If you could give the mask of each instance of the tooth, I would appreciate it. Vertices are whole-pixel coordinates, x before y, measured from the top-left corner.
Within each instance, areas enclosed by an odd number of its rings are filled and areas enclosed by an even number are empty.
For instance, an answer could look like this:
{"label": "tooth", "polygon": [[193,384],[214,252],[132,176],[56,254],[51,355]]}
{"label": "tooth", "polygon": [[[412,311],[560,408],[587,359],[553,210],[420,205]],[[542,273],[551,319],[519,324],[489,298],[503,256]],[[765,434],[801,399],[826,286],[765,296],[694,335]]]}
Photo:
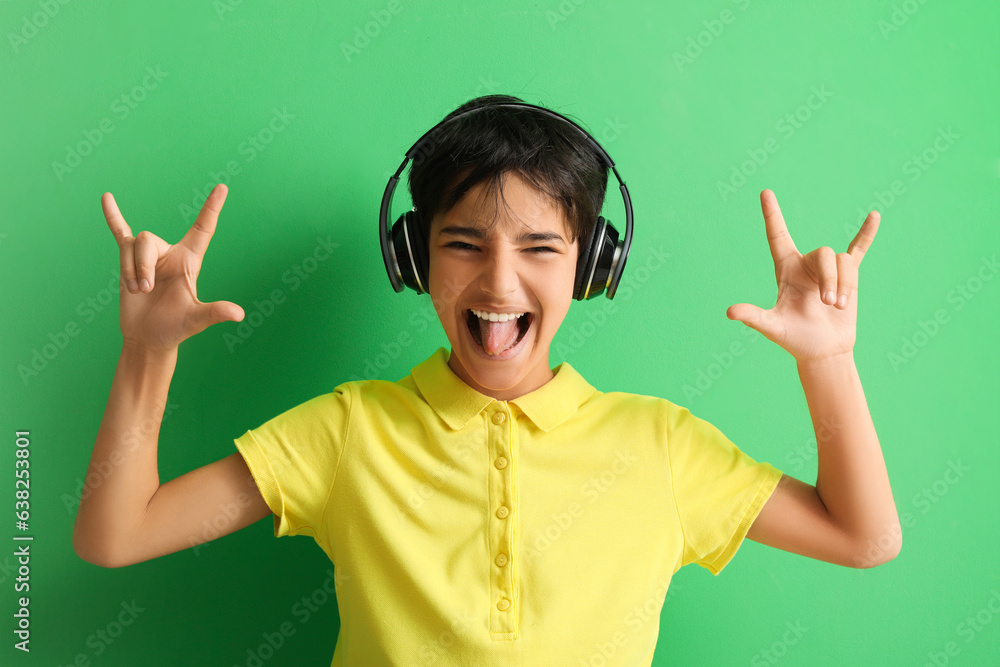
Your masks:
{"label": "tooth", "polygon": [[497,322],[495,321],[503,322],[522,317],[525,313],[524,312],[518,313],[493,313],[485,311],[470,309],[473,314],[482,319]]}

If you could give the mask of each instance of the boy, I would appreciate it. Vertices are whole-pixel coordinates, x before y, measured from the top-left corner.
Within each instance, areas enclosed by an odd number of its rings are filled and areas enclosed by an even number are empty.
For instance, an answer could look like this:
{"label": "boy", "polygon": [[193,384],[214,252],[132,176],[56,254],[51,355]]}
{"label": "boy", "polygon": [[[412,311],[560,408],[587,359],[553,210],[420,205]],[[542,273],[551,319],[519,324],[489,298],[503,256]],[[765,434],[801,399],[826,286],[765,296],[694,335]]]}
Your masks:
{"label": "boy", "polygon": [[[761,202],[779,289],[776,306],[766,311],[744,303],[726,312],[793,354],[819,440],[819,473],[815,488],[747,456],[714,427],[663,398],[596,391],[567,363],[549,368],[549,346],[570,305],[580,246],[601,210],[608,172],[580,134],[541,113],[499,107],[470,114],[411,167],[410,186],[428,256],[427,290],[450,342],[396,383],[375,380],[344,383],[236,438],[237,453],[160,485],[156,465],[157,430],[136,425],[159,423],[180,342],[216,322],[242,320],[243,310],[231,302],[200,303],[194,285],[228,189],[213,189],[194,225],[174,247],[146,231],[133,237],[109,192],[102,199],[107,221],[120,246],[122,353],[90,466],[116,464],[110,477],[83,495],[73,542],[80,557],[107,568],[124,566],[202,543],[201,526],[219,516],[219,507],[241,507],[219,534],[227,534],[274,513],[275,535],[310,534],[335,564],[341,625],[332,665],[432,664],[467,665],[533,664],[650,664],[656,644],[659,612],[673,572],[692,561],[718,575],[745,538],[848,567],[870,567],[895,558],[900,546],[899,524],[885,466],[853,361],[858,267],[877,230],[879,215],[872,211],[845,254],[824,246],[802,257],[789,236],[772,192],[762,191]],[[520,99],[491,96],[470,101],[452,113]]]}

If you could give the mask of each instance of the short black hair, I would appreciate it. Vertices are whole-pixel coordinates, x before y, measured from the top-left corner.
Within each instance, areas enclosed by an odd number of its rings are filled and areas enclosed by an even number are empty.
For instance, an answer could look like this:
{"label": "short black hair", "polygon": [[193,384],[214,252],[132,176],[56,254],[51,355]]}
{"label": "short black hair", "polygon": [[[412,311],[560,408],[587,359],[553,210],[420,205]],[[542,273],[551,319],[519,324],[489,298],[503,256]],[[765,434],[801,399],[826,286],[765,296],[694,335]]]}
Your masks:
{"label": "short black hair", "polygon": [[[580,131],[564,121],[529,108],[493,107],[470,114],[440,127],[412,158],[408,184],[423,238],[428,242],[432,220],[437,213],[448,213],[474,185],[487,182],[485,194],[491,200],[503,199],[503,179],[508,172],[516,173],[554,201],[565,215],[572,235],[571,243],[590,236],[603,206],[608,178],[608,167]],[[524,103],[520,98],[506,95],[487,95],[470,100],[447,115],[446,120],[469,110],[504,103]],[[488,229],[496,223],[495,211]]]}

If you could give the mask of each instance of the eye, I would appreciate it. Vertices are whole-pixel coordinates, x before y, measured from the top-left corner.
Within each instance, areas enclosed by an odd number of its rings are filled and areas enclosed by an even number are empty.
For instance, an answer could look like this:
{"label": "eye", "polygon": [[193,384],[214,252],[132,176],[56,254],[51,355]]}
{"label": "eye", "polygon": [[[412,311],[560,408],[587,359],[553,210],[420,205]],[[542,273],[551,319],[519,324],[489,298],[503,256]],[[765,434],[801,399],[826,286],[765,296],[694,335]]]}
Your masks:
{"label": "eye", "polygon": [[[445,245],[445,247],[452,248],[459,250],[478,250],[478,247],[462,242],[452,242]],[[544,247],[536,247],[528,248],[527,251],[534,254],[557,253],[557,252],[554,248],[542,246]]]}

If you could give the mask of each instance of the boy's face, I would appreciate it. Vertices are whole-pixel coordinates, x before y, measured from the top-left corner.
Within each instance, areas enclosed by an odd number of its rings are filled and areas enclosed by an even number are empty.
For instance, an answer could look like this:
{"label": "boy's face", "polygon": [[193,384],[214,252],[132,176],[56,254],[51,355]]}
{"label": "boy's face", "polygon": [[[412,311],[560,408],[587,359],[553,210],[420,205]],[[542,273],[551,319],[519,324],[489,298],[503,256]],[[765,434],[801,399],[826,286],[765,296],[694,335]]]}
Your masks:
{"label": "boy's face", "polygon": [[[429,238],[429,294],[451,345],[450,368],[472,388],[497,400],[511,400],[537,389],[554,377],[548,361],[550,343],[570,307],[579,246],[570,240],[570,230],[559,207],[513,171],[504,176],[502,201],[496,202],[496,223],[489,232],[484,231],[495,209],[479,200],[487,185],[478,183],[446,214],[438,214],[432,221]],[[524,313],[520,318],[483,324],[473,311],[506,314]],[[551,236],[529,238],[526,234]]]}

